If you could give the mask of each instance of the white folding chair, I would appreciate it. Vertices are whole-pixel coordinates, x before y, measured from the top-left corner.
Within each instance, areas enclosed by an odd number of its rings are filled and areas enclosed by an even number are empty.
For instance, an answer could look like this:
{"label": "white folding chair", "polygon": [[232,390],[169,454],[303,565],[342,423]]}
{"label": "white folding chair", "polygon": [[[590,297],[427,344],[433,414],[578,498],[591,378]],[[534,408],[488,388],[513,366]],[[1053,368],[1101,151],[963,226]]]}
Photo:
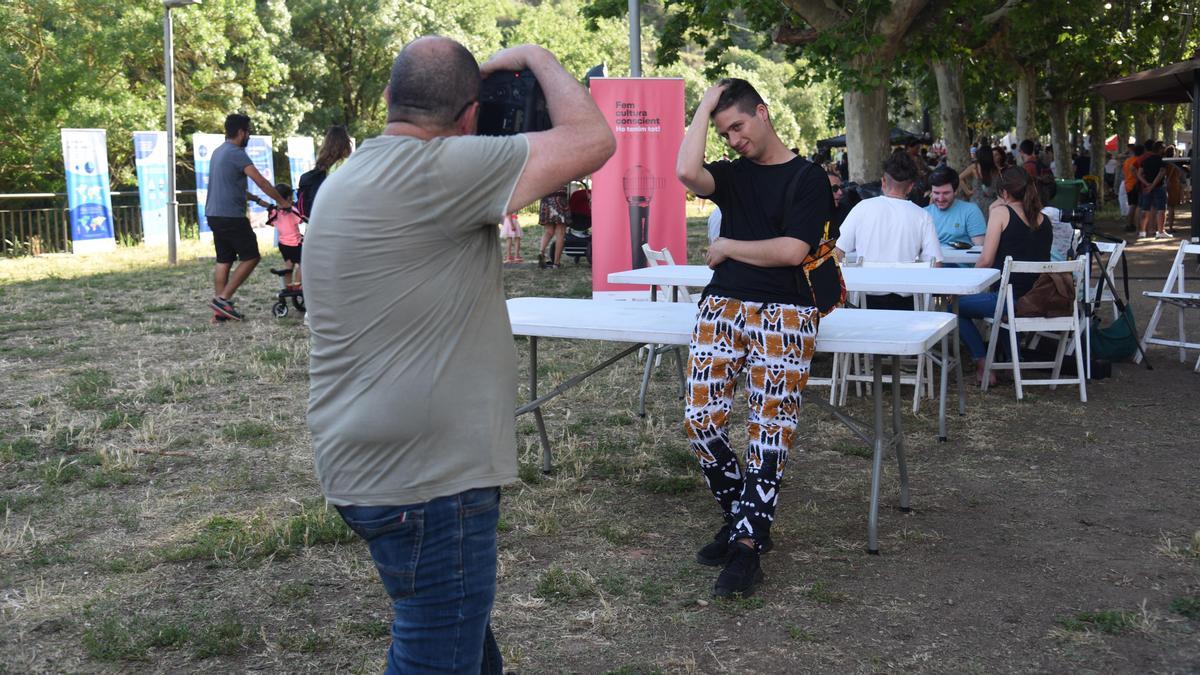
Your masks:
{"label": "white folding chair", "polygon": [[[1141,341],[1142,351],[1150,344],[1178,347],[1180,362],[1185,362],[1187,350],[1200,350],[1200,343],[1187,341],[1185,329],[1185,309],[1200,309],[1200,293],[1188,291],[1186,287],[1185,256],[1200,254],[1200,244],[1182,242],[1161,292],[1143,291],[1144,296],[1157,300]],[[1178,311],[1178,335],[1176,340],[1154,337],[1164,309],[1164,304],[1173,305]],[[1200,358],[1198,358],[1193,371],[1200,372]],[[1140,351],[1134,361],[1139,362],[1143,359]]]}
{"label": "white folding chair", "polygon": [[[675,354],[682,396],[686,394],[686,378],[684,372],[684,347],[676,345],[666,345],[646,344],[639,352],[639,358],[646,358],[639,396],[639,414],[645,417],[645,400],[652,369],[661,363],[662,354],[669,352]],[[699,297],[693,295],[686,286],[658,285],[656,296],[658,302],[684,302],[695,303],[699,301]],[[652,249],[648,244],[643,244],[642,249],[649,267],[664,265],[676,265],[667,247],[657,251]]]}
{"label": "white folding chair", "polygon": [[[1118,243],[1102,242],[1095,242],[1095,246],[1100,250],[1102,263],[1109,280],[1116,281],[1116,269],[1122,258],[1126,247],[1126,242],[1122,241]],[[1098,299],[1099,303],[1109,303],[1114,319],[1120,317],[1115,301],[1114,290],[1111,284],[1106,283]],[[1102,277],[1098,274],[1092,281],[1086,301],[1090,304],[1097,299],[1097,293]]]}
{"label": "white folding chair", "polygon": [[[1080,342],[1081,321],[1080,302],[1083,298],[1082,284],[1084,266],[1088,262],[1083,256],[1072,261],[1050,262],[1015,261],[1010,256],[1005,260],[997,303],[991,322],[991,330],[981,387],[986,392],[992,370],[1012,370],[1017,399],[1023,399],[1023,386],[1048,385],[1053,389],[1060,384],[1078,384],[1081,402],[1086,402],[1086,375]],[[1014,294],[1011,284],[1011,275],[1019,273],[1039,274],[1069,271],[1073,276],[1076,301],[1072,305],[1072,315],[1061,317],[1020,317],[1016,315]],[[1059,343],[1054,361],[1020,362],[1018,332],[1059,333]],[[1007,364],[994,361],[1001,329],[1007,330],[1011,359]],[[1061,365],[1069,343],[1073,348],[1076,364],[1076,375],[1072,378],[1061,378]],[[1022,370],[1052,369],[1051,378],[1029,379],[1022,376]]]}
{"label": "white folding chair", "polygon": [[[850,382],[854,382],[857,396],[861,396],[863,383],[874,381],[870,368],[870,360],[863,355],[846,353],[834,353],[831,382],[830,405],[845,405]],[[924,354],[916,358],[915,372],[911,374],[903,374],[900,379],[901,386],[914,386],[913,406],[913,413],[918,412],[924,386],[926,398],[934,397],[932,366],[929,354]],[[855,262],[860,267],[889,268],[930,268],[933,261],[899,262],[874,262],[859,260]],[[931,302],[930,294],[913,294],[913,310],[918,311],[927,311]],[[854,292],[847,298],[849,303],[861,307],[865,294]]]}

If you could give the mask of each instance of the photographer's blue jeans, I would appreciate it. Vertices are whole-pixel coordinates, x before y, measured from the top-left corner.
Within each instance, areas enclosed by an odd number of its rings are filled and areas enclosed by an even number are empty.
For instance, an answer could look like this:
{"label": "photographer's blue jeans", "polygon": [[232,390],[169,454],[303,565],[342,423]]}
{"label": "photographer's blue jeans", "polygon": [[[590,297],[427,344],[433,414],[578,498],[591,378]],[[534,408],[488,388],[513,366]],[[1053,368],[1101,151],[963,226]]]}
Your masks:
{"label": "photographer's blue jeans", "polygon": [[445,673],[465,674],[502,673],[501,657],[490,627],[490,615],[496,590],[497,528],[499,513],[499,488],[487,488],[468,491],[418,504],[395,506],[337,506],[338,510],[351,529],[367,542],[381,579],[393,603],[395,613],[386,674]]}

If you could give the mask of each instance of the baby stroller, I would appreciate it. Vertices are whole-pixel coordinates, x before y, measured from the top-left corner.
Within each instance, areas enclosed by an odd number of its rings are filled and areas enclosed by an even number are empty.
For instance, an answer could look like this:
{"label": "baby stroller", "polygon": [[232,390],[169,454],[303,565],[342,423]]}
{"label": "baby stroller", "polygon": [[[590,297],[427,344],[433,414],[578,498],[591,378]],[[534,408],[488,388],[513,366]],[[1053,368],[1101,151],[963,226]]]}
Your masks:
{"label": "baby stroller", "polygon": [[591,225],[591,190],[585,185],[571,194],[569,198],[569,207],[571,214],[571,225],[567,227],[563,247],[563,254],[572,258],[577,265],[581,258],[586,258],[588,263],[592,264]]}
{"label": "baby stroller", "polygon": [[283,277],[290,271],[285,269],[277,269],[271,268],[270,272],[279,277],[280,281],[281,287],[277,294],[277,300],[272,309],[273,315],[278,318],[284,318],[289,314],[288,299],[290,298],[292,303],[296,310],[302,313],[306,311],[303,292],[302,290],[289,290],[286,285]]}

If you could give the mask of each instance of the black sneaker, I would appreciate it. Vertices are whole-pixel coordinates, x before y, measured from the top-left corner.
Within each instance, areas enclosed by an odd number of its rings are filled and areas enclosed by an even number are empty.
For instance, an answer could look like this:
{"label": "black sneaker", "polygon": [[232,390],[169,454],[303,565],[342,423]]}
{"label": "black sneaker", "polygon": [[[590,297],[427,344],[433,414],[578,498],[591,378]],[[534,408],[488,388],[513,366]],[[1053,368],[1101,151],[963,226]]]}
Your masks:
{"label": "black sneaker", "polygon": [[[696,559],[698,563],[709,566],[722,566],[728,562],[733,551],[733,546],[729,540],[732,530],[728,524],[723,526],[713,537],[713,541],[703,547],[697,552]],[[759,553],[768,553],[773,547],[773,542],[768,536],[761,544]]]}
{"label": "black sneaker", "polygon": [[714,586],[713,595],[719,598],[728,598],[738,594],[745,598],[753,594],[755,588],[764,578],[760,563],[760,554],[753,548],[743,543],[736,542],[729,547],[732,549],[729,561],[720,574]]}
{"label": "black sneaker", "polygon": [[244,318],[243,314],[236,310],[232,301],[218,297],[214,297],[211,302],[210,305],[215,312],[224,316],[229,319],[240,321]]}

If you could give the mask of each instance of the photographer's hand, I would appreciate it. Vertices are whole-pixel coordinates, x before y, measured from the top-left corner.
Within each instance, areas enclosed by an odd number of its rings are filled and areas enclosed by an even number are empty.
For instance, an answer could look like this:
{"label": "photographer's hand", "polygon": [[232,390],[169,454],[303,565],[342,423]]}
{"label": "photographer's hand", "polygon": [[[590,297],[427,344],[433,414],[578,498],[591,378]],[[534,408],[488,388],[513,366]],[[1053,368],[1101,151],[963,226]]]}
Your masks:
{"label": "photographer's hand", "polygon": [[501,50],[495,54],[486,62],[480,66],[481,77],[485,78],[496,72],[511,71],[519,71],[527,69],[534,70],[534,63],[556,62],[554,55],[540,46],[531,44],[524,44]]}

